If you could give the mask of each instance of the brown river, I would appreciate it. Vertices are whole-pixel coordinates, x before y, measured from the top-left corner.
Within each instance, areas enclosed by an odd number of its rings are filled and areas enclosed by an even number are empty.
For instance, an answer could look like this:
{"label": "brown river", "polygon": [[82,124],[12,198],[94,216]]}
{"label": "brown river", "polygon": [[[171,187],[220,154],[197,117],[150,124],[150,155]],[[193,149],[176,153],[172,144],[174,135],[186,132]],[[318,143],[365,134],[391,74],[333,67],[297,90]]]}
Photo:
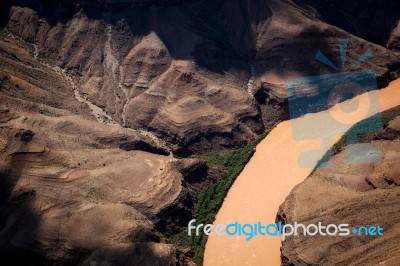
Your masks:
{"label": "brown river", "polygon": [[[253,224],[260,221],[264,224],[274,223],[278,208],[293,188],[307,177],[313,169],[300,167],[298,162],[300,154],[311,149],[317,149],[321,150],[321,156],[310,157],[307,165],[315,166],[325,152],[329,149],[326,145],[322,146],[321,140],[316,139],[303,141],[294,140],[290,121],[284,121],[271,131],[269,135],[259,143],[253,156],[228,192],[223,204],[216,217],[214,224],[227,224],[235,222]],[[208,238],[204,259],[204,265],[208,266],[221,265],[265,265],[269,266],[280,265],[280,250],[281,242],[280,237],[262,236],[256,236],[250,241],[246,241],[245,236],[221,236],[213,235]],[[300,118],[297,122],[315,124],[316,120],[319,126],[310,130],[320,130],[325,132],[332,125],[325,122],[327,112],[337,120],[346,124],[337,135],[336,140],[351,127],[353,123],[361,120],[369,116],[365,110],[369,108],[369,95],[365,93],[343,103],[334,106],[328,110],[320,113],[310,114]],[[386,88],[379,90],[378,94],[380,112],[400,105],[400,79],[394,81]],[[354,104],[354,100],[359,102],[357,111],[352,115],[343,115],[346,104]]]}

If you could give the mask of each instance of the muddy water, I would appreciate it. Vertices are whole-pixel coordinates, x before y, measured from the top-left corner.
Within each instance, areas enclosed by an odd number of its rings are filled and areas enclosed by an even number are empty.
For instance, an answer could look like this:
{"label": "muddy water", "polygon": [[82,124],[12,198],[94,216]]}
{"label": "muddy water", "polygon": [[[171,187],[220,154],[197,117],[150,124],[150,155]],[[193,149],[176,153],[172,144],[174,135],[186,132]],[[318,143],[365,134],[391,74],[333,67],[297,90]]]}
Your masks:
{"label": "muddy water", "polygon": [[[214,224],[227,224],[237,221],[241,223],[256,223],[260,220],[263,224],[274,223],[279,206],[294,187],[305,179],[311,173],[312,168],[301,168],[298,162],[300,154],[311,149],[320,149],[322,154],[326,152],[329,147],[323,147],[319,139],[303,141],[294,140],[290,121],[286,121],[279,124],[258,146],[254,155],[232,186],[223,204],[216,217]],[[246,241],[244,237],[212,236],[208,238],[204,260],[204,265],[266,265],[271,266],[280,265],[280,238],[271,236],[255,237],[250,241]],[[355,100],[359,100],[361,112],[354,112],[354,116],[344,116],[337,105],[324,112],[307,115],[298,119],[306,124],[310,122],[317,122],[320,126],[311,130],[320,130],[325,132],[331,125],[324,123],[328,111],[344,124],[347,118],[349,124],[337,131],[338,136],[351,127],[351,122],[359,121],[367,117],[361,109],[368,108],[369,96],[364,94],[340,105],[343,107]],[[378,91],[380,112],[400,105],[400,78],[392,83],[386,88]],[[321,156],[314,156],[308,160],[308,165],[316,165]]]}

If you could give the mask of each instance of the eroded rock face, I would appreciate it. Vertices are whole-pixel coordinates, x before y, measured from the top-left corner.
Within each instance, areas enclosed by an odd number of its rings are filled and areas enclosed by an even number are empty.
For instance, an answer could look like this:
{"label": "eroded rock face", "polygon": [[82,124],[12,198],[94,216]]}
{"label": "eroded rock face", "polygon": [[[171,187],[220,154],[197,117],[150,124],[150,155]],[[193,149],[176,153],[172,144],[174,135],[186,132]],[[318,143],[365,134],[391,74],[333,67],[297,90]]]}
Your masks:
{"label": "eroded rock face", "polygon": [[[393,30],[397,25],[399,18],[400,5],[391,1],[371,1],[367,4],[360,1],[311,1],[307,0],[283,1],[225,1],[221,0],[213,4],[207,5],[209,12],[204,12],[206,17],[230,42],[243,56],[251,59],[255,73],[251,90],[256,93],[261,91],[267,95],[267,101],[283,103],[287,97],[286,80],[290,77],[302,77],[341,72],[340,53],[338,41],[342,38],[347,39],[349,44],[347,51],[346,67],[350,67],[366,49],[371,48],[374,56],[361,65],[358,69],[373,69],[377,74],[380,86],[387,84],[387,78],[386,74],[389,66],[398,62],[396,54],[386,49],[389,41],[393,36]],[[315,60],[315,55],[319,50],[323,53],[337,66],[338,70],[333,69]],[[397,45],[393,44],[391,49]]]}
{"label": "eroded rock face", "polygon": [[[27,8],[12,7],[9,26],[15,34],[27,40],[37,42],[41,54],[57,65],[78,76],[79,90],[99,106],[104,107],[120,124],[128,127],[149,129],[173,145],[184,147],[194,146],[198,150],[203,144],[211,142],[218,146],[235,146],[240,145],[254,138],[263,128],[259,111],[255,100],[244,88],[246,73],[242,70],[243,79],[233,76],[226,82],[231,86],[226,86],[216,77],[209,78],[209,74],[197,72],[196,65],[189,58],[194,47],[205,41],[204,37],[191,32],[186,28],[181,29],[167,23],[167,17],[160,14],[161,10],[147,11],[140,15],[142,22],[133,15],[126,19],[120,19],[115,25],[101,20],[90,18],[81,10],[67,22],[51,25],[44,19],[39,18],[37,13]],[[136,22],[142,24],[141,33],[131,28]],[[172,15],[178,11],[166,11]],[[183,16],[177,23],[183,23]],[[212,144],[203,146],[208,149]],[[236,134],[238,128],[242,133]],[[196,147],[195,142],[201,142]]]}
{"label": "eroded rock face", "polygon": [[[254,95],[263,95],[263,101],[284,104],[287,98],[285,81],[290,77],[309,76],[338,72],[315,60],[315,53],[320,50],[336,65],[340,66],[339,38],[345,38],[349,40],[347,63],[355,62],[365,49],[371,48],[374,56],[357,69],[371,69],[376,71],[381,87],[388,81],[390,67],[398,61],[397,55],[382,46],[396,47],[396,35],[389,35],[396,26],[397,12],[390,12],[388,22],[378,27],[385,36],[379,46],[365,40],[375,41],[376,37],[368,35],[365,30],[351,32],[367,39],[361,39],[341,29],[350,25],[357,26],[364,17],[381,14],[364,7],[357,21],[349,20],[343,25],[332,20],[334,10],[327,14],[327,3],[315,3],[311,1],[220,1],[211,3],[200,1],[189,1],[172,5],[167,8],[156,5],[144,8],[130,7],[105,9],[99,4],[89,3],[85,6],[44,4],[30,5],[35,10],[16,6],[11,9],[8,27],[15,34],[31,42],[37,43],[40,55],[75,76],[80,91],[99,106],[104,108],[119,124],[134,128],[144,128],[167,140],[174,150],[184,149],[183,154],[220,147],[240,146],[252,139],[264,128]],[[343,5],[343,9],[337,10],[343,18],[351,14],[352,6]],[[397,10],[397,4],[390,9]]]}
{"label": "eroded rock face", "polygon": [[[384,46],[388,41],[392,33],[392,29],[396,27],[399,21],[397,12],[400,10],[400,3],[387,0],[372,0],[367,3],[360,1],[351,1],[335,0],[331,1],[325,0],[320,1],[306,0],[295,0],[294,2],[313,13],[319,18],[326,22],[342,29],[348,32],[367,40]],[[357,13],[357,16],[351,15]],[[331,11],[335,8],[335,12]]]}
{"label": "eroded rock face", "polygon": [[[364,10],[359,17],[346,5],[333,10],[328,1],[244,1],[240,0],[194,1],[128,1],[78,1],[18,0],[10,2],[12,7],[0,10],[0,23],[8,16],[7,28],[16,38],[2,38],[0,42],[0,175],[5,185],[0,192],[1,210],[0,253],[19,260],[22,251],[30,261],[61,261],[91,265],[99,263],[124,263],[136,265],[190,264],[173,246],[161,242],[154,230],[174,232],[192,216],[193,198],[187,186],[201,187],[207,174],[204,164],[195,160],[176,160],[169,156],[170,151],[183,155],[244,145],[264,130],[257,101],[284,105],[287,97],[285,82],[288,77],[308,76],[337,72],[313,60],[319,49],[338,66],[339,57],[338,38],[349,39],[348,62],[354,62],[365,49],[371,48],[375,56],[359,67],[375,70],[380,81],[385,82],[392,64],[398,60],[395,53],[385,48],[398,49],[398,29],[387,38],[394,28],[397,6],[391,6],[387,22],[374,28],[385,35],[382,41],[371,44],[376,36],[370,36],[364,27],[361,32],[349,30],[364,40],[342,30],[345,26],[330,20],[323,7],[333,13],[339,11],[352,17],[346,25],[359,25],[369,11]],[[387,131],[381,138],[391,138],[395,133]],[[371,190],[361,181],[355,187]]]}
{"label": "eroded rock face", "polygon": [[[400,201],[400,171],[399,167],[400,157],[400,145],[399,116],[389,124],[388,128],[376,136],[376,140],[371,143],[381,151],[382,162],[375,164],[347,164],[345,149],[332,158],[337,165],[331,169],[318,169],[308,178],[293,190],[281,206],[278,219],[286,223],[318,224],[320,221],[323,225],[347,223],[352,227],[378,225],[384,228],[384,236],[375,237],[351,235],[344,237],[325,237],[321,236],[309,237],[300,236],[288,238],[282,245],[282,265],[348,265],[379,264],[394,265],[398,264],[400,248],[396,242],[400,235],[400,230],[398,226],[400,219],[398,213]],[[354,151],[358,144],[346,147]]]}
{"label": "eroded rock face", "polygon": [[62,76],[51,68],[38,62],[29,53],[29,47],[10,38],[0,40],[1,89],[0,94],[0,175],[2,185],[0,190],[0,255],[24,264],[52,262],[76,263],[85,260],[84,264],[121,262],[136,265],[177,265],[178,252],[174,246],[162,243],[155,231],[172,232],[192,218],[193,198],[187,190],[180,168],[185,162],[169,156],[170,151],[143,133],[114,125],[106,125],[95,120],[87,106],[74,98],[74,91]]}

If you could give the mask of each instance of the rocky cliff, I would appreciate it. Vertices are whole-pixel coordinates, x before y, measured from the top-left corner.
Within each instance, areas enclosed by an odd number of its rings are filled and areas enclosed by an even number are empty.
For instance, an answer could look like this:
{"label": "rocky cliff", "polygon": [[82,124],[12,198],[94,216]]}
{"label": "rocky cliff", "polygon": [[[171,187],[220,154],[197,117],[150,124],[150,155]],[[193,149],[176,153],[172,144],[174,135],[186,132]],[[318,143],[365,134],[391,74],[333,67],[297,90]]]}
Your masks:
{"label": "rocky cliff", "polygon": [[[370,1],[366,6],[363,1],[257,0],[176,1],[172,0],[113,0],[81,1],[16,0],[1,2],[0,19],[3,27],[0,34],[0,174],[2,181],[0,196],[0,256],[12,259],[22,264],[102,264],[160,265],[191,264],[190,260],[175,246],[166,243],[165,235],[179,231],[194,214],[195,195],[201,187],[220,178],[218,170],[207,174],[207,165],[195,159],[176,159],[171,155],[190,156],[240,147],[253,140],[269,125],[287,117],[285,83],[288,78],[333,73],[347,69],[334,70],[313,59],[319,49],[336,65],[340,65],[339,37],[349,41],[346,63],[354,63],[366,49],[371,49],[373,56],[357,68],[375,70],[381,86],[397,74],[399,42],[399,5],[390,1]],[[301,261],[296,254],[287,254],[283,255],[290,261]],[[311,257],[310,262],[322,260],[318,257]]]}
{"label": "rocky cliff", "polygon": [[[382,34],[379,42],[371,43],[378,39],[359,26],[364,16],[384,16],[371,6],[346,6],[339,0],[337,13],[346,19],[339,23],[333,19],[337,14],[333,11],[327,14],[328,3],[323,4],[310,1],[218,1],[211,3],[200,1],[187,1],[172,4],[167,7],[154,4],[141,8],[134,6],[127,8],[116,7],[104,9],[104,3],[114,4],[120,1],[108,1],[96,3],[87,2],[84,6],[39,1],[29,4],[31,8],[13,7],[10,11],[8,26],[11,32],[27,41],[37,44],[40,55],[53,64],[60,66],[73,76],[79,84],[78,89],[97,105],[101,107],[120,124],[127,127],[146,129],[165,139],[176,150],[188,153],[220,147],[240,146],[252,139],[264,129],[257,101],[284,103],[286,98],[285,81],[288,77],[317,75],[335,71],[313,59],[318,49],[339,66],[338,38],[347,38],[349,42],[347,62],[355,61],[365,49],[370,48],[375,56],[359,67],[376,71],[382,86],[389,79],[388,70],[399,61],[395,53],[387,49],[386,45],[396,48],[396,37],[389,34],[398,26],[393,22],[399,19],[394,11],[389,13],[387,23],[370,25]],[[363,10],[358,20],[352,21],[349,17],[353,8]],[[388,6],[380,3],[388,9],[397,11],[400,7],[395,4]],[[347,29],[359,38],[342,29]]]}
{"label": "rocky cliff", "polygon": [[159,140],[148,133],[120,127],[109,122],[98,122],[93,116],[93,111],[83,102],[77,101],[77,95],[61,73],[32,57],[33,47],[13,38],[3,38],[0,42],[1,87],[0,94],[0,174],[1,181],[0,202],[0,257],[21,264],[41,265],[55,262],[65,264],[81,262],[90,266],[97,261],[114,263],[118,262],[139,265],[176,265],[180,256],[176,248],[162,240],[157,232],[174,232],[192,217],[193,196],[189,193],[183,173],[190,175],[181,165],[192,165],[196,162],[175,159],[169,155],[169,151]]}
{"label": "rocky cliff", "polygon": [[[400,149],[400,117],[396,116],[382,132],[365,136],[370,144],[378,148],[381,153],[382,162],[374,164],[349,164],[346,158],[346,151],[352,150],[354,152],[360,148],[359,144],[344,147],[333,157],[334,167],[325,169],[321,168],[317,169],[303,182],[294,189],[281,206],[278,219],[285,223],[318,224],[320,221],[323,225],[348,223],[352,227],[378,225],[384,229],[384,236],[360,236],[352,233],[348,236],[336,237],[323,236],[307,237],[302,236],[289,238],[282,243],[282,265],[397,265],[399,258],[399,246],[397,242],[400,235],[398,224],[400,220],[398,213],[400,201],[399,175]],[[399,107],[394,112],[399,115]]]}

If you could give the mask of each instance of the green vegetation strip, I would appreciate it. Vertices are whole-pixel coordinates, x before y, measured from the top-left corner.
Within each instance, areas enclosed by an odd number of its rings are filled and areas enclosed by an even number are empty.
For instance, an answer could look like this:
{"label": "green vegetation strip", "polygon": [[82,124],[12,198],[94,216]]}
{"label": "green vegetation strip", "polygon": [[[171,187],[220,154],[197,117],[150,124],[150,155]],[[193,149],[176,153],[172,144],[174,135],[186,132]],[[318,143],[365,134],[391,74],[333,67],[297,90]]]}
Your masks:
{"label": "green vegetation strip", "polygon": [[0,29],[0,38],[8,36],[10,33],[10,32],[7,27],[3,27],[1,28]]}
{"label": "green vegetation strip", "polygon": [[[197,224],[204,223],[202,224],[212,223],[229,189],[236,178],[241,172],[250,159],[254,152],[256,145],[271,131],[269,130],[261,135],[254,141],[242,148],[223,154],[216,153],[212,154],[204,155],[201,158],[205,160],[208,166],[222,170],[223,174],[221,180],[207,188],[199,192],[196,213]],[[375,116],[361,121],[355,125],[333,146],[332,151],[334,155],[347,145],[347,136],[351,136],[355,132],[370,132],[369,128],[376,117],[381,116],[383,127],[387,127],[388,123],[396,117],[400,115],[400,105]],[[203,235],[189,237],[186,230],[175,236],[177,242],[185,246],[193,246],[195,253],[193,259],[197,265],[202,265],[207,237]],[[376,131],[358,136],[358,143],[370,142],[376,136]],[[322,164],[330,156],[327,153],[320,161],[318,165]]]}
{"label": "green vegetation strip", "polygon": [[[198,197],[198,202],[196,210],[196,220],[197,224],[205,224],[213,222],[216,214],[221,206],[226,195],[229,189],[237,177],[241,172],[252,156],[254,154],[256,145],[265,137],[267,133],[264,133],[255,140],[246,146],[237,150],[231,151],[225,154],[210,154],[202,157],[207,163],[208,166],[221,169],[223,173],[220,180],[209,187],[199,192]],[[207,237],[202,234],[198,236],[193,236],[192,243],[195,252],[193,260],[199,265],[202,265]]]}

